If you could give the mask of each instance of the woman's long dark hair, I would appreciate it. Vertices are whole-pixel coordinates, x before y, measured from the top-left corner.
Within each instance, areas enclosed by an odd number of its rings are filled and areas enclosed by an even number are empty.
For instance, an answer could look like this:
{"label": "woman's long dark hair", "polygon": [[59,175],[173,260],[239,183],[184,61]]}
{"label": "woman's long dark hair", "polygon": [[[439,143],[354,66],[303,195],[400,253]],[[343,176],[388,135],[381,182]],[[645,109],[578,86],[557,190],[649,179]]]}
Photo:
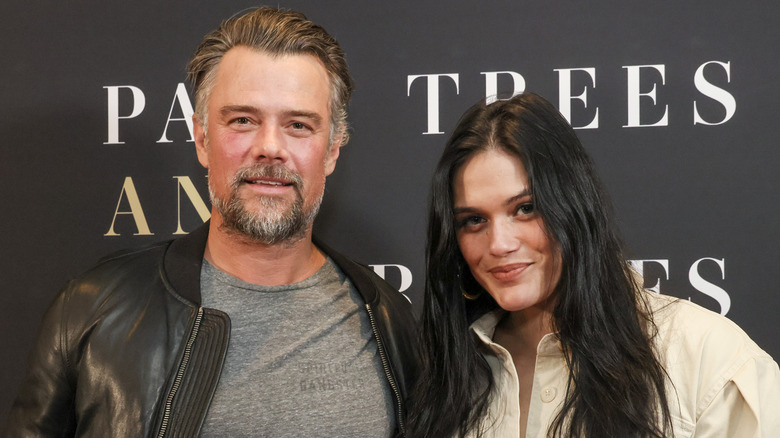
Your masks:
{"label": "woman's long dark hair", "polygon": [[[520,158],[527,173],[536,212],[541,216],[549,239],[559,246],[562,264],[561,277],[554,291],[553,328],[562,346],[569,373],[566,397],[548,432],[555,437],[664,437],[672,432],[665,387],[666,373],[655,355],[652,343],[655,332],[652,316],[626,262],[609,203],[591,161],[569,124],[549,102],[534,94],[527,93],[490,104],[478,103],[465,113],[448,142],[434,174],[430,198],[426,255],[426,282],[421,329],[422,374],[411,396],[408,425],[410,437],[440,437],[461,436],[469,432],[479,435],[490,425],[483,422],[494,386],[491,371],[468,324],[497,305],[474,279],[458,247],[453,209],[453,182],[456,174],[471,156],[495,147]],[[479,295],[476,301],[463,297]]]}

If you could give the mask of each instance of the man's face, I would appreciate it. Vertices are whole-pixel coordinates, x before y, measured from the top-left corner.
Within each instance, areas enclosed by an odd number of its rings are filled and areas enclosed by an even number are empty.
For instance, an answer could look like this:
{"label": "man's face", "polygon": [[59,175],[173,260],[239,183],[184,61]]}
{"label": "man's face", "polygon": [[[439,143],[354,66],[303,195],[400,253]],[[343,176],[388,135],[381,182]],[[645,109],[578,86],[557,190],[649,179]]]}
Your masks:
{"label": "man's face", "polygon": [[273,56],[241,46],[229,50],[220,62],[207,107],[208,117],[207,130],[196,120],[194,126],[196,147],[199,160],[209,171],[209,186],[213,207],[213,220],[220,222],[222,227],[266,244],[274,244],[301,239],[309,229],[321,202],[326,177],[333,172],[339,153],[340,139],[334,139],[334,144],[329,149],[330,119],[329,97],[330,85],[326,70],[318,59],[309,55]]}

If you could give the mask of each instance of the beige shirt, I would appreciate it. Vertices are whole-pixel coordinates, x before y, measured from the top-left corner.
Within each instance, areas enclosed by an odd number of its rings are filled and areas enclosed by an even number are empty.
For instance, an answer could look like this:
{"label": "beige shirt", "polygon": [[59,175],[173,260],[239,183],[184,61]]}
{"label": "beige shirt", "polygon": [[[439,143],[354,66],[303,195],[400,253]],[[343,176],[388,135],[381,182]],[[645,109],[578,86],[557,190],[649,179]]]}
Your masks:
{"label": "beige shirt", "polygon": [[[656,345],[659,356],[673,385],[667,391],[676,438],[730,437],[749,438],[758,437],[771,438],[780,437],[780,370],[776,362],[762,350],[735,324],[726,318],[687,301],[648,292],[648,297],[658,329]],[[517,374],[508,350],[492,341],[493,332],[504,311],[498,310],[482,316],[471,327],[486,346],[486,358],[492,370],[496,385],[485,424],[492,424],[486,435],[492,437],[518,437],[520,415]],[[564,399],[568,373],[559,343],[553,334],[547,334],[537,347],[537,356],[526,433],[527,438],[546,438],[548,428]]]}

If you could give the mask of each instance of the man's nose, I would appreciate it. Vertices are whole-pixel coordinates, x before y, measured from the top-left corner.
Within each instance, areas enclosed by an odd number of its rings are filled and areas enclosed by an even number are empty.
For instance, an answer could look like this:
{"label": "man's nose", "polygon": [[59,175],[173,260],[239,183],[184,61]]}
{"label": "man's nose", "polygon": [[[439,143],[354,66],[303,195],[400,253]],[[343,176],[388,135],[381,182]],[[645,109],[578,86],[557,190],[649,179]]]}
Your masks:
{"label": "man's nose", "polygon": [[263,125],[257,132],[253,140],[252,149],[252,154],[254,159],[260,161],[267,161],[271,162],[276,161],[286,161],[288,157],[288,152],[286,148],[285,140],[281,129],[277,127],[269,125]]}

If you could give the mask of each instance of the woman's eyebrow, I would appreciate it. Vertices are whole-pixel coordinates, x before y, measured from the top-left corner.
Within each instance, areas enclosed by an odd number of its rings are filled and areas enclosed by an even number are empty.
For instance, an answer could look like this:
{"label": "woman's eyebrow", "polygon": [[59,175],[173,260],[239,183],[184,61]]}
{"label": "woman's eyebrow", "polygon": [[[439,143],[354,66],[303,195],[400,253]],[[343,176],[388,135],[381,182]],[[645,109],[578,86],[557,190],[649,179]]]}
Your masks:
{"label": "woman's eyebrow", "polygon": [[514,203],[521,199],[525,197],[531,196],[531,195],[530,191],[526,188],[516,195],[511,197],[505,201],[504,205],[507,206]]}
{"label": "woman's eyebrow", "polygon": [[[523,189],[522,191],[515,195],[509,198],[504,202],[504,206],[508,206],[512,204],[525,197],[531,196],[531,192],[527,189]],[[467,206],[461,207],[453,207],[453,213],[456,215],[464,213],[470,213],[478,211],[478,209],[473,207]]]}

